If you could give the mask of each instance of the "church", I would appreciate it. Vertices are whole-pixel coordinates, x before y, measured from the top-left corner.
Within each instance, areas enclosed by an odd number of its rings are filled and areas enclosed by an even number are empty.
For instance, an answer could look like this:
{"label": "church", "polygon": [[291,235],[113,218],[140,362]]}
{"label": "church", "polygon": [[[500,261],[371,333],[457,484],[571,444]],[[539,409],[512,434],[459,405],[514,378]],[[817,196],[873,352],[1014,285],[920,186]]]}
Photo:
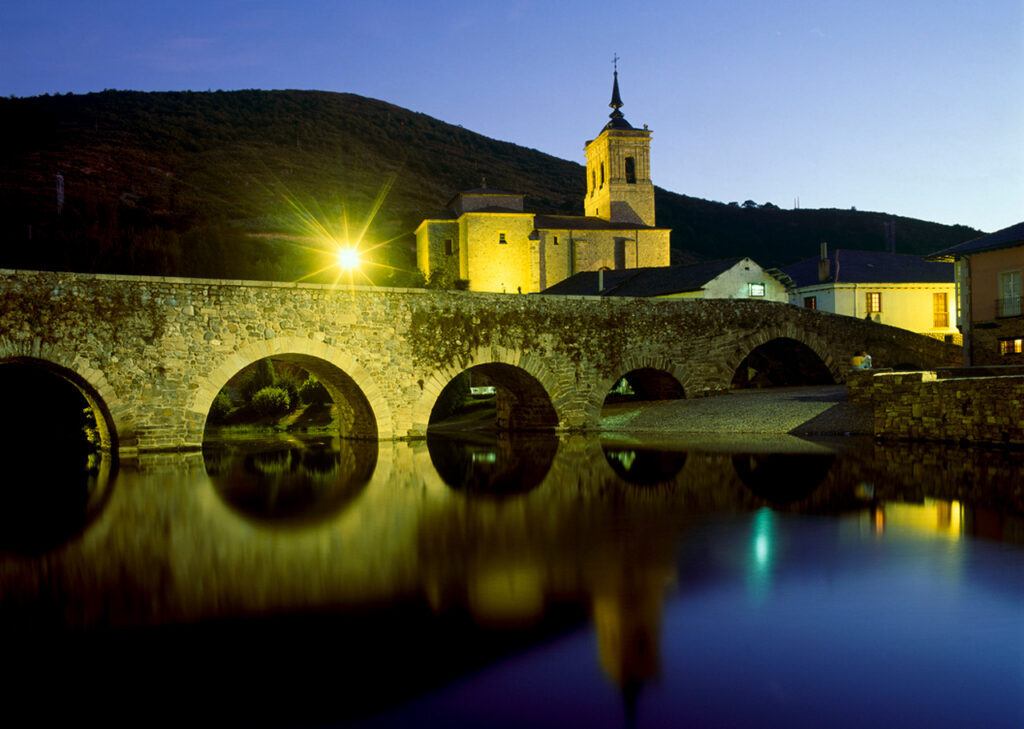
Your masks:
{"label": "church", "polygon": [[623,115],[616,69],[614,74],[610,118],[597,137],[585,143],[587,185],[583,215],[550,215],[525,212],[523,195],[484,187],[457,193],[442,214],[424,220],[416,230],[417,264],[428,280],[474,291],[509,293],[538,293],[579,272],[665,266],[670,264],[670,229],[655,227],[654,187],[650,177],[650,130],[633,128]]}

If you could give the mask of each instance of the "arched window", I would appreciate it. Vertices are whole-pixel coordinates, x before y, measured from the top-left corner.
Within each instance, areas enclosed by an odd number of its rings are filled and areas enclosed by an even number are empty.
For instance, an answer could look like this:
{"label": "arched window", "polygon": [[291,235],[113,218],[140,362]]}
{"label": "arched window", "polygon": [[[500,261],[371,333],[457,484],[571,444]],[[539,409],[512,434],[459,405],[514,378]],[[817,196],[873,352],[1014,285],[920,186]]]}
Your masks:
{"label": "arched window", "polygon": [[600,186],[603,187],[605,176],[604,166],[603,162],[601,162],[600,167]]}
{"label": "arched window", "polygon": [[625,158],[625,172],[626,182],[630,184],[636,184],[635,158],[630,156]]}

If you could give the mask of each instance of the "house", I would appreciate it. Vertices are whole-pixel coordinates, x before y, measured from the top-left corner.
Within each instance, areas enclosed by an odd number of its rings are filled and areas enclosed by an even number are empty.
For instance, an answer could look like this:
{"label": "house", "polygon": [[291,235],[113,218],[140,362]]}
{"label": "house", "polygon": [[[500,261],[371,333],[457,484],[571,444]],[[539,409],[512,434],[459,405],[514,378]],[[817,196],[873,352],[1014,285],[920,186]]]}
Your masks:
{"label": "house", "polygon": [[585,143],[587,186],[583,215],[548,215],[525,212],[523,194],[482,187],[457,193],[440,215],[423,220],[416,230],[417,266],[431,282],[478,291],[513,293],[537,293],[581,271],[621,270],[670,264],[670,229],[655,226],[654,187],[650,177],[650,129],[635,129],[624,119],[616,71],[614,76],[610,119],[597,137]]}
{"label": "house", "polygon": [[787,284],[784,276],[778,271],[766,270],[749,258],[745,257],[684,266],[652,267],[624,270],[591,271],[578,273],[545,290],[543,294],[653,297],[660,298],[737,299],[744,298],[782,302],[787,302]]}
{"label": "house", "polygon": [[959,316],[957,320],[963,335],[964,365],[1024,364],[1024,319],[1021,302],[1022,271],[1024,267],[1024,221],[991,234],[979,237],[929,255],[932,260],[954,262]]}
{"label": "house", "polygon": [[789,300],[794,305],[861,318],[870,318],[876,321],[959,344],[960,335],[956,325],[956,302],[953,265],[947,263],[925,260],[917,256],[884,252],[841,249],[830,251],[822,244],[821,255],[781,269],[792,279],[794,286],[790,291]]}

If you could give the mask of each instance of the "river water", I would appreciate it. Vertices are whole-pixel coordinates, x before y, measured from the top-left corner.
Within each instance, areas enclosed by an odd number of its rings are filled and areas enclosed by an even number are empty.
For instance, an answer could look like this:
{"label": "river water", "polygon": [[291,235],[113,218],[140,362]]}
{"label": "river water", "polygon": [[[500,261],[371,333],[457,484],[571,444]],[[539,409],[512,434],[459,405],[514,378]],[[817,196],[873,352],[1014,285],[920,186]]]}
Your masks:
{"label": "river water", "polygon": [[8,673],[2,693],[9,713],[28,709],[38,719],[101,717],[106,724],[219,723],[230,726],[675,727],[1024,726],[1024,453],[1012,450],[882,445],[860,438],[810,441],[789,437],[714,438],[663,442],[585,437],[480,436],[387,444],[294,437],[211,446],[201,454],[162,454],[114,464],[99,458],[86,478],[47,461],[13,472],[0,525],[0,615]]}

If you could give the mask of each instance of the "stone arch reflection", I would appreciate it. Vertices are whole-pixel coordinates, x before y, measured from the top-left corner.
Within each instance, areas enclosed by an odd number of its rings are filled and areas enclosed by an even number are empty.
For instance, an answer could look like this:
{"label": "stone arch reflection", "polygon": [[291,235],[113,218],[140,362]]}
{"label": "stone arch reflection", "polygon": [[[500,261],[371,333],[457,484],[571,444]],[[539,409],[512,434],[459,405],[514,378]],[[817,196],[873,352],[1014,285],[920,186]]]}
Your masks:
{"label": "stone arch reflection", "polygon": [[683,451],[671,451],[631,446],[605,445],[603,451],[607,462],[616,473],[627,482],[638,485],[654,485],[671,481],[677,476],[686,463],[687,453]]}
{"label": "stone arch reflection", "polygon": [[235,511],[254,522],[275,526],[304,526],[334,517],[354,502],[368,484],[375,470],[378,456],[377,441],[358,441],[336,438],[325,441],[291,441],[283,443],[228,443],[205,447],[203,452],[206,469],[218,494]]}
{"label": "stone arch reflection", "polygon": [[784,505],[805,499],[815,492],[825,479],[833,465],[836,457],[832,454],[739,454],[732,457],[733,467],[743,483],[757,496],[772,504]]}
{"label": "stone arch reflection", "polygon": [[752,349],[735,370],[731,383],[732,388],[770,387],[835,384],[835,378],[819,354],[808,345],[795,339],[780,336]]}
{"label": "stone arch reflection", "polygon": [[539,380],[524,369],[508,364],[493,362],[470,367],[457,375],[443,388],[432,407],[427,430],[448,429],[460,429],[515,431],[544,431],[556,429],[558,417],[548,393]]}
{"label": "stone arch reflection", "polygon": [[547,476],[558,449],[558,438],[551,436],[505,432],[495,433],[454,433],[430,432],[427,438],[429,454],[435,469],[449,487],[466,493],[497,496],[527,492],[539,486]]}

